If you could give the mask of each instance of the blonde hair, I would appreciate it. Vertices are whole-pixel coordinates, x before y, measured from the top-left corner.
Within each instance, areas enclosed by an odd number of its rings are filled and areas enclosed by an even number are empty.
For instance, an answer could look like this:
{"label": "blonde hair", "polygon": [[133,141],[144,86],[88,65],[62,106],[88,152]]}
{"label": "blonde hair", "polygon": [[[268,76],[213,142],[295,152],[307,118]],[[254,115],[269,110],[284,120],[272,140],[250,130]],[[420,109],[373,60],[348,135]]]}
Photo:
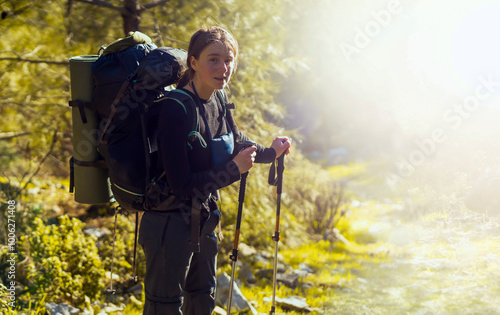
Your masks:
{"label": "blonde hair", "polygon": [[187,67],[183,73],[177,85],[178,89],[185,86],[193,79],[195,72],[191,67],[190,61],[192,56],[196,59],[198,59],[203,50],[212,43],[221,43],[230,49],[234,56],[234,64],[233,73],[237,67],[237,61],[239,49],[238,44],[233,35],[221,27],[214,26],[209,28],[203,28],[197,31],[191,38],[189,45],[187,57]]}

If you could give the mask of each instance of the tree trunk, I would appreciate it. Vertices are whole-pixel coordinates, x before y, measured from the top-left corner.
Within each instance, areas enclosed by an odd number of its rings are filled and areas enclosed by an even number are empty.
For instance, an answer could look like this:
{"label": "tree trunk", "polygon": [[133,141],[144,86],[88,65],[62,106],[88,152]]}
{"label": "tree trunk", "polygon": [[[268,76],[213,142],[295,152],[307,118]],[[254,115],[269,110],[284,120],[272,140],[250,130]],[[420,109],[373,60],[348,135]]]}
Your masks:
{"label": "tree trunk", "polygon": [[[123,7],[116,6],[108,2],[100,0],[68,0],[68,12],[72,11],[71,10],[72,1],[76,1],[108,8],[119,11],[122,17],[123,21],[123,29],[126,37],[130,31],[140,31],[141,13],[145,10],[167,3],[170,0],[153,0],[146,4],[142,5],[140,4],[140,0],[123,0]],[[2,18],[4,18],[4,13],[2,13]]]}
{"label": "tree trunk", "polygon": [[129,32],[136,31],[140,31],[141,9],[139,2],[139,0],[125,0],[123,6],[126,12],[122,13],[123,23],[123,28],[126,37]]}

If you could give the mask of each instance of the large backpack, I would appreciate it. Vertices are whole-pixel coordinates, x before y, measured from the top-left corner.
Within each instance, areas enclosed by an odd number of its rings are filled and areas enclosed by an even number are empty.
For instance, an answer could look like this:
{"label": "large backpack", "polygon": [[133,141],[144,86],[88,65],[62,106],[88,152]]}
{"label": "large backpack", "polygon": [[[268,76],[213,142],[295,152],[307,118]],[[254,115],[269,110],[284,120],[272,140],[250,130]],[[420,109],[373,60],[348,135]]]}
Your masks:
{"label": "large backpack", "polygon": [[[156,131],[160,109],[155,100],[163,96],[174,99],[183,107],[188,117],[188,122],[191,127],[190,136],[198,134],[197,108],[191,97],[181,90],[166,91],[165,88],[177,82],[185,66],[186,54],[184,50],[165,47],[157,48],[146,35],[135,31],[129,37],[112,42],[91,65],[94,84],[93,93],[93,101],[86,104],[86,108],[97,113],[98,127],[93,140],[100,159],[92,162],[83,162],[72,158],[73,165],[93,168],[97,166],[106,168],[112,197],[127,211],[164,210],[178,206],[180,201],[170,196],[167,185],[159,185],[162,175],[155,171],[158,154],[158,147],[156,141]],[[152,200],[145,197],[146,189],[151,190]],[[91,178],[83,182],[87,185],[93,185]],[[74,185],[77,192],[80,188],[77,181]]]}

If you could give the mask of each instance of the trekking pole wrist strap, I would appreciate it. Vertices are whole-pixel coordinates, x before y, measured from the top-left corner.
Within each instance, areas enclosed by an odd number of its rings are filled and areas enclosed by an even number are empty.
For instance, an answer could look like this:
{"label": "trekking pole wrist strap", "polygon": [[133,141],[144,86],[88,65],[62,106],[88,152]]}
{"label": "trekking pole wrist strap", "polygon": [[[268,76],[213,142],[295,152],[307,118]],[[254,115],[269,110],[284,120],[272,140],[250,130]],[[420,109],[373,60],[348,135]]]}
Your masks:
{"label": "trekking pole wrist strap", "polygon": [[285,167],[284,166],[284,158],[285,154],[283,152],[283,154],[273,161],[269,172],[268,183],[273,186],[278,186],[279,182],[281,179],[280,173],[282,175],[284,171]]}

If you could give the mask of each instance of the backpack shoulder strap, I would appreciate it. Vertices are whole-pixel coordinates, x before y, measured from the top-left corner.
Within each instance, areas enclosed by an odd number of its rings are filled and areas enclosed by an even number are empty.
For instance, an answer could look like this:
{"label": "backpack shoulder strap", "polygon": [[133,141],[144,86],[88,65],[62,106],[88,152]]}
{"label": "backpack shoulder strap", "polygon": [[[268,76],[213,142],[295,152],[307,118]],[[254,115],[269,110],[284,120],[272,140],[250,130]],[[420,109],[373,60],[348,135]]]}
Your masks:
{"label": "backpack shoulder strap", "polygon": [[223,105],[224,111],[224,116],[226,116],[226,110],[229,109],[235,109],[235,104],[233,103],[229,103],[227,94],[225,90],[223,89],[219,89],[218,91],[217,89],[217,94],[220,100]]}
{"label": "backpack shoulder strap", "polygon": [[169,99],[174,101],[181,105],[187,115],[189,127],[190,130],[187,136],[188,138],[188,146],[192,149],[190,142],[194,142],[197,138],[199,140],[202,147],[206,149],[207,144],[201,135],[198,130],[199,124],[199,109],[192,97],[186,92],[180,89],[173,89],[175,90],[168,91],[165,96],[162,97],[155,101],[156,102]]}

